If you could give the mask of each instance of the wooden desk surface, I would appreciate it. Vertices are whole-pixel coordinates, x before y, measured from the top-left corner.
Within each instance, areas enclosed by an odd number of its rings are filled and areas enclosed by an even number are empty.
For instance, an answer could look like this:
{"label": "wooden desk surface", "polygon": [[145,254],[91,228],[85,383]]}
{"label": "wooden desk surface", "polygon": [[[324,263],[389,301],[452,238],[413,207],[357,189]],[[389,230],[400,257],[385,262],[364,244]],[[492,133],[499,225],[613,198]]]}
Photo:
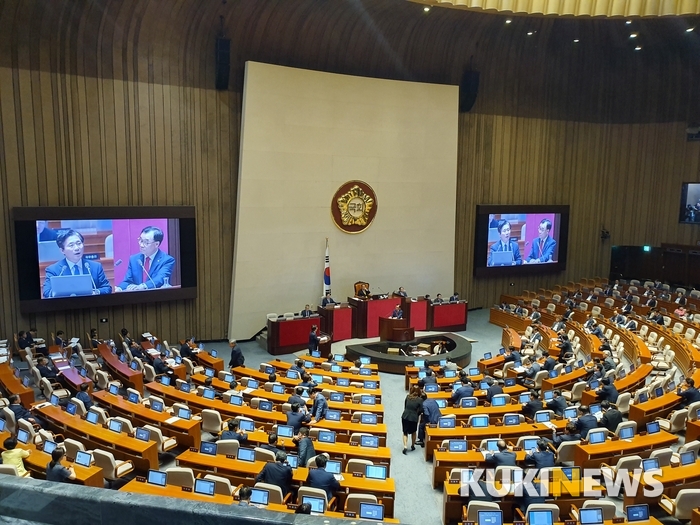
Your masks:
{"label": "wooden desk surface", "polygon": [[[522,393],[528,392],[529,390],[523,386],[517,384],[514,386],[503,388],[503,393],[510,395],[512,399],[517,397]],[[431,392],[427,393],[428,398],[443,399],[448,400],[448,405],[453,393],[451,389],[448,391],[443,390],[436,392]],[[472,397],[476,397],[482,400],[487,397],[487,390],[475,389]],[[514,408],[513,411],[519,411],[519,408]]]}
{"label": "wooden desk surface", "polygon": [[[695,463],[683,466],[672,467],[668,466],[662,467],[660,473],[653,473],[654,483],[661,483],[663,486],[663,494],[672,498],[676,496],[678,491],[682,489],[695,489],[700,487],[700,474],[699,463],[696,461]],[[640,485],[634,495],[624,496],[624,505],[640,504],[645,503],[656,506],[661,498],[661,494],[653,497],[648,497],[644,495],[644,489],[654,490],[649,481],[643,476],[632,475],[638,480]]]}
{"label": "wooden desk surface", "polygon": [[[434,489],[442,486],[447,475],[452,468],[465,468],[471,465],[477,465],[482,466],[486,464],[486,460],[481,452],[473,450],[464,452],[435,451],[433,455],[433,466],[432,485]],[[525,459],[528,452],[524,451],[515,452],[517,462],[522,463]]]}
{"label": "wooden desk surface", "polygon": [[26,387],[22,384],[21,379],[16,377],[13,370],[13,369],[8,362],[0,365],[0,383],[9,394],[15,394],[19,395],[22,403],[25,407],[30,407],[35,401],[34,389]]}
{"label": "wooden desk surface", "polygon": [[[321,363],[328,362],[325,358],[321,357],[317,358],[309,355],[303,355],[301,359],[312,362],[319,366],[315,368],[320,368]],[[335,363],[339,365],[344,369],[349,369],[350,367],[354,367],[354,363],[350,361],[335,361]],[[378,371],[378,364],[371,363],[363,366],[371,369],[374,371]],[[273,366],[277,366],[276,362],[284,363],[276,359],[272,362],[267,362]],[[290,367],[291,367],[291,364],[285,363]]]}
{"label": "wooden desk surface", "polygon": [[198,351],[195,355],[197,362],[203,366],[213,369],[218,372],[224,370],[224,359],[217,357],[213,357],[207,350],[201,350],[203,351]]}
{"label": "wooden desk surface", "polygon": [[670,413],[680,402],[680,397],[674,392],[668,392],[660,397],[649,400],[643,403],[637,403],[630,405],[629,420],[636,421],[640,430],[643,429],[647,422],[653,421],[657,417],[664,417]]}
{"label": "wooden desk surface", "polygon": [[116,355],[112,353],[110,348],[107,344],[101,343],[96,350],[102,359],[104,364],[114,375],[118,379],[140,392],[143,392],[143,373],[139,371],[135,371],[129,368],[126,363],[122,363]]}
{"label": "wooden desk surface", "polygon": [[[643,387],[649,374],[653,371],[653,367],[649,364],[643,364],[622,379],[618,379],[614,381],[614,384],[619,393],[630,392],[634,393],[638,389]],[[596,394],[594,390],[588,390],[583,392],[580,404],[589,405],[596,401]]]}
{"label": "wooden desk surface", "polygon": [[158,427],[164,435],[174,437],[180,445],[190,447],[199,447],[201,442],[201,420],[187,420],[178,418],[172,422],[168,421],[174,417],[166,412],[157,412],[139,403],[137,404],[131,403],[122,397],[113,395],[103,390],[93,393],[94,399],[104,406],[108,406],[111,411],[127,417],[134,425],[147,424]]}
{"label": "wooden desk surface", "polygon": [[638,435],[629,440],[621,439],[613,441],[609,439],[605,442],[598,444],[576,445],[574,456],[574,464],[583,467],[599,467],[603,462],[613,466],[622,457],[637,454],[643,457],[648,456],[653,449],[662,448],[676,443],[679,439],[676,435],[663,431],[654,434]]}
{"label": "wooden desk surface", "polygon": [[117,434],[99,425],[95,425],[77,416],[72,416],[58,407],[48,405],[40,408],[34,407],[35,411],[67,437],[76,439],[91,447],[100,448],[112,452],[116,459],[132,460],[136,469],[140,470],[157,469],[159,465],[157,446],[154,441],[145,442],[129,436],[125,433]]}
{"label": "wooden desk surface", "polygon": [[184,499],[195,501],[229,505],[233,504],[233,497],[217,494],[211,496],[194,493],[196,492],[184,492],[181,487],[174,485],[168,485],[162,487],[133,479],[118,490],[121,492],[126,492],[139,494],[160,496]]}

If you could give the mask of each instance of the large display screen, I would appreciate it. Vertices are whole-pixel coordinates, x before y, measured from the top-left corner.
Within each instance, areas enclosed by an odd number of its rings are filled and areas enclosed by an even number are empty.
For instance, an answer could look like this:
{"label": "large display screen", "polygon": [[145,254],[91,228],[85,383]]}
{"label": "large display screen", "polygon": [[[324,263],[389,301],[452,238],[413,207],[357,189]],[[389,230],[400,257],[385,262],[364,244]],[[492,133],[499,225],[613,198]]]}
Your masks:
{"label": "large display screen", "polygon": [[51,310],[55,307],[36,303],[62,303],[61,307],[83,307],[196,297],[196,254],[194,238],[194,208],[161,207],[159,216],[154,216],[157,209],[85,208],[18,208],[14,210],[21,309],[25,311]]}
{"label": "large display screen", "polygon": [[684,183],[682,186],[679,223],[700,224],[700,183]]}
{"label": "large display screen", "polygon": [[491,273],[500,273],[558,271],[565,269],[568,225],[568,206],[492,206],[477,206],[474,264],[476,275],[487,275]]}

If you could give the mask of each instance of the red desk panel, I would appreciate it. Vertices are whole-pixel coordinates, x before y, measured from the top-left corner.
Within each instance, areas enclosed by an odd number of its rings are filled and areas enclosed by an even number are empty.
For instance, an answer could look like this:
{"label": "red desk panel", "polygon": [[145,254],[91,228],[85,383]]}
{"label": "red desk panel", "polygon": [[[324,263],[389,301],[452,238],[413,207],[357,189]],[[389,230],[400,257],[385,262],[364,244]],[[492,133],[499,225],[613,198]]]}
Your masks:
{"label": "red desk panel", "polygon": [[379,337],[379,317],[390,317],[398,301],[394,298],[388,298],[386,299],[376,299],[367,302],[367,332],[366,337]]}
{"label": "red desk panel", "polygon": [[340,341],[352,338],[353,318],[353,309],[348,306],[342,306],[338,308],[326,308],[318,307],[317,311],[323,320],[321,327],[322,331],[332,336],[332,341]]}
{"label": "red desk panel", "polygon": [[406,316],[406,312],[408,311],[409,326],[413,327],[416,331],[423,331],[427,329],[427,314],[429,301],[421,300],[415,302],[411,302],[410,299],[404,299],[404,316]]}
{"label": "red desk panel", "polygon": [[268,353],[275,355],[290,353],[301,350],[308,347],[309,334],[313,325],[320,326],[321,318],[317,316],[309,318],[298,318],[287,320],[268,320],[268,334],[267,347]]}
{"label": "red desk panel", "polygon": [[461,331],[466,330],[467,318],[467,302],[461,302],[459,303],[453,303],[438,305],[431,305],[429,309],[429,316],[433,322],[429,325],[431,330],[440,330]]}

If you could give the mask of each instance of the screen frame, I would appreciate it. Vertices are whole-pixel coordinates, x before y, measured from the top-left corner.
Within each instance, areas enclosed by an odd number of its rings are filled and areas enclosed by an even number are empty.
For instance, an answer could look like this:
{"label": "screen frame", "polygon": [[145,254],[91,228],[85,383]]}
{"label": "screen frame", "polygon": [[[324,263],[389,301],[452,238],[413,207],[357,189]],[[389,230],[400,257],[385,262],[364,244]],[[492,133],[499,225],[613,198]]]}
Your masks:
{"label": "screen frame", "polygon": [[[496,277],[517,274],[527,275],[536,274],[548,274],[561,272],[566,270],[568,247],[569,219],[570,209],[569,205],[489,205],[476,205],[476,218],[474,228],[473,273],[475,277]],[[489,242],[488,238],[489,216],[493,214],[535,214],[548,213],[559,214],[558,231],[558,261],[553,263],[537,264],[528,264],[509,266],[487,266]]]}
{"label": "screen frame", "polygon": [[[13,246],[17,265],[18,293],[21,313],[32,313],[56,311],[70,309],[82,309],[188,299],[195,299],[197,295],[197,243],[196,212],[194,206],[125,206],[89,207],[68,206],[64,207],[14,207],[11,212],[14,233]],[[115,293],[101,295],[45,299],[41,298],[41,290],[37,273],[39,267],[36,237],[36,220],[80,220],[83,219],[179,219],[179,243],[180,253],[178,263],[180,268],[181,288],[149,290],[143,292]]]}

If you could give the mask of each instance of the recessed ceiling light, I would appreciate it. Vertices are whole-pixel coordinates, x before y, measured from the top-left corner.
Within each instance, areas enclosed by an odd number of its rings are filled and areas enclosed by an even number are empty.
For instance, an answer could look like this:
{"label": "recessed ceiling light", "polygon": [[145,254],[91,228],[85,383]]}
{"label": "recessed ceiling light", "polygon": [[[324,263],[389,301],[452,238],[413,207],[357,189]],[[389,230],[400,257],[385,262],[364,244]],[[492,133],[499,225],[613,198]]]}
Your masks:
{"label": "recessed ceiling light", "polygon": [[574,43],[578,43],[581,41],[578,39],[574,39],[573,41]]}
{"label": "recessed ceiling light", "polygon": [[639,33],[631,33],[630,36],[630,38],[637,38],[638,34]]}
{"label": "recessed ceiling light", "polygon": [[428,12],[430,11],[430,7],[429,6],[425,6],[424,8],[424,12]]}
{"label": "recessed ceiling light", "polygon": [[635,51],[638,51],[642,49],[642,47],[640,46],[636,46],[635,49]]}
{"label": "recessed ceiling light", "polygon": [[527,32],[527,34],[528,36],[532,36],[533,34],[533,32],[531,31],[529,32]]}
{"label": "recessed ceiling light", "polygon": [[689,33],[690,32],[694,31],[695,28],[693,27],[689,27],[691,28],[687,28],[686,31],[687,32]]}
{"label": "recessed ceiling light", "polygon": [[511,19],[507,19],[506,18],[505,23],[508,24],[512,23],[512,20]]}
{"label": "recessed ceiling light", "polygon": [[626,23],[626,25],[631,25],[632,21],[630,20],[628,20],[624,23]]}

